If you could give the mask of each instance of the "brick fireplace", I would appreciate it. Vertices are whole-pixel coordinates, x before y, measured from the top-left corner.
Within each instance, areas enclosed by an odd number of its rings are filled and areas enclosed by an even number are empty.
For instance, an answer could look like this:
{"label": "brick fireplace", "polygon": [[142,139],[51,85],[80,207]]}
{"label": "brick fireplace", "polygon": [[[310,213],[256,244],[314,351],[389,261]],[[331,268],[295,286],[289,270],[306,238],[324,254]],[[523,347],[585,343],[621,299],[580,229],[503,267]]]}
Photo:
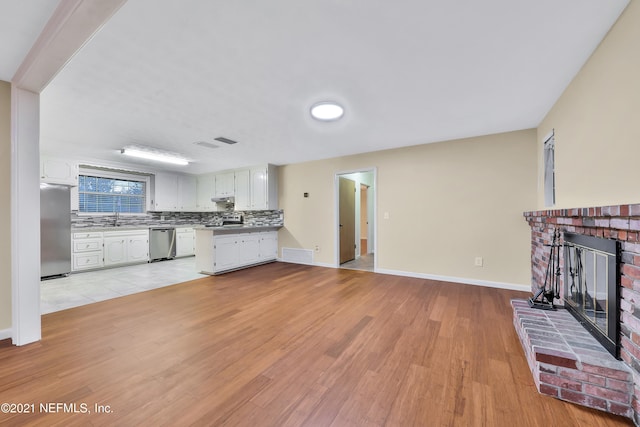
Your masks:
{"label": "brick fireplace", "polygon": [[[539,391],[566,400],[633,418],[636,424],[640,426],[640,204],[549,210],[525,212],[524,216],[531,228],[532,293],[535,293],[545,280],[549,250],[555,228],[565,232],[617,240],[620,248],[619,271],[619,291],[620,361],[608,358],[609,354],[598,357],[595,352],[583,357],[581,348],[576,352],[553,348],[553,341],[563,333],[562,329],[574,327],[567,324],[571,319],[563,319],[559,324],[555,324],[557,316],[544,314],[545,322],[550,321],[546,326],[535,318],[542,314],[530,311],[518,301],[514,302],[514,323],[523,345]],[[558,276],[561,298],[554,301],[556,305],[563,306],[565,274]],[[590,376],[595,358],[602,366],[598,372],[603,378]],[[624,370],[629,371],[629,386],[621,385],[620,380]],[[577,370],[570,372],[572,378],[567,374],[567,363]],[[564,273],[564,261],[561,256],[560,267]],[[546,336],[547,343],[540,343],[541,336]],[[628,393],[628,400],[621,394],[625,389]],[[586,356],[589,363],[581,363]],[[583,365],[587,367],[587,371],[581,371]],[[537,325],[541,325],[540,330],[536,330]],[[612,396],[616,397],[612,400],[606,400]]]}

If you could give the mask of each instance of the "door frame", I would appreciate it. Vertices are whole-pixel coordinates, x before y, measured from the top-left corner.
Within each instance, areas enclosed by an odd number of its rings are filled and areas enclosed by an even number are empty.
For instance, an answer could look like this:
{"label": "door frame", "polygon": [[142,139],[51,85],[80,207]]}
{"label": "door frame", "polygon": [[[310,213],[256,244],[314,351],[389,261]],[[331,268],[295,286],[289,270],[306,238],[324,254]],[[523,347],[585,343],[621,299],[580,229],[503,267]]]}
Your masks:
{"label": "door frame", "polygon": [[[374,242],[373,247],[373,253],[377,255],[378,237],[378,218],[377,209],[378,189],[377,167],[362,168],[349,170],[344,170],[336,172],[334,176],[334,261],[333,266],[338,269],[340,265],[340,258],[339,209],[339,176],[357,173],[373,173],[373,185],[369,188],[373,190],[373,238]],[[378,271],[378,257],[374,255],[374,272]]]}

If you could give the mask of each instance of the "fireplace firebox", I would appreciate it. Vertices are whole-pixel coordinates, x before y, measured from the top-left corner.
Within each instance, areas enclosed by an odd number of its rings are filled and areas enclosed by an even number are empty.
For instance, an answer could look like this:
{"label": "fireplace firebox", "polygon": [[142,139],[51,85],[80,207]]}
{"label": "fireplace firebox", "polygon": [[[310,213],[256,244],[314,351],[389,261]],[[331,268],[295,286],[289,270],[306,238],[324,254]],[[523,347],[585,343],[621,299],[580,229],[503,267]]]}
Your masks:
{"label": "fireplace firebox", "polygon": [[564,296],[565,306],[572,315],[615,357],[620,359],[619,338],[619,256],[620,250],[618,242],[614,240],[565,232],[564,237]]}

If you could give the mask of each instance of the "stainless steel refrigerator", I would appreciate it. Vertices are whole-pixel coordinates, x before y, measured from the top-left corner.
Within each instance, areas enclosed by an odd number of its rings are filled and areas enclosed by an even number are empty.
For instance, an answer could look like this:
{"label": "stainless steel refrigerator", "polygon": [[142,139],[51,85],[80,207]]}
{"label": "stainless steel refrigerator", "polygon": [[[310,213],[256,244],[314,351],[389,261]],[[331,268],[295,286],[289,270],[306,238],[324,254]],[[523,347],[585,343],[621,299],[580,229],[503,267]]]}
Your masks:
{"label": "stainless steel refrigerator", "polygon": [[65,275],[71,272],[71,233],[70,206],[70,187],[61,185],[41,184],[40,192],[41,264],[41,277],[48,277]]}

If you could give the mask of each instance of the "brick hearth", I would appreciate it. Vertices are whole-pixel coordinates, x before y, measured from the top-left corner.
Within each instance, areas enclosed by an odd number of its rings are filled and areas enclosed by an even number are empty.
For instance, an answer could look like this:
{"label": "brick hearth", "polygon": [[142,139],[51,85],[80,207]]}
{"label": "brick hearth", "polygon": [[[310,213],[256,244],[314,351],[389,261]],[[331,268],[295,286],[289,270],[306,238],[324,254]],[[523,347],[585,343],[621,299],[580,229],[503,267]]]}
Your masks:
{"label": "brick hearth", "polygon": [[[544,285],[549,249],[546,245],[550,244],[554,229],[581,234],[618,240],[621,245],[620,274],[620,342],[621,346],[620,355],[624,364],[630,369],[634,385],[631,404],[635,424],[640,426],[640,204],[627,205],[549,210],[525,212],[524,216],[531,228],[532,293]],[[560,295],[564,294],[563,276],[559,276]],[[555,299],[556,304],[562,306],[564,301]],[[561,257],[561,269],[564,273],[564,265]],[[619,412],[598,407],[609,412]],[[531,351],[525,348],[525,352]]]}
{"label": "brick hearth", "polygon": [[622,361],[617,360],[601,346],[567,310],[548,311],[530,308],[526,300],[511,300],[514,313],[514,325],[521,342],[537,388],[540,393],[571,402],[631,418],[634,414],[631,406],[633,386],[631,369]]}

